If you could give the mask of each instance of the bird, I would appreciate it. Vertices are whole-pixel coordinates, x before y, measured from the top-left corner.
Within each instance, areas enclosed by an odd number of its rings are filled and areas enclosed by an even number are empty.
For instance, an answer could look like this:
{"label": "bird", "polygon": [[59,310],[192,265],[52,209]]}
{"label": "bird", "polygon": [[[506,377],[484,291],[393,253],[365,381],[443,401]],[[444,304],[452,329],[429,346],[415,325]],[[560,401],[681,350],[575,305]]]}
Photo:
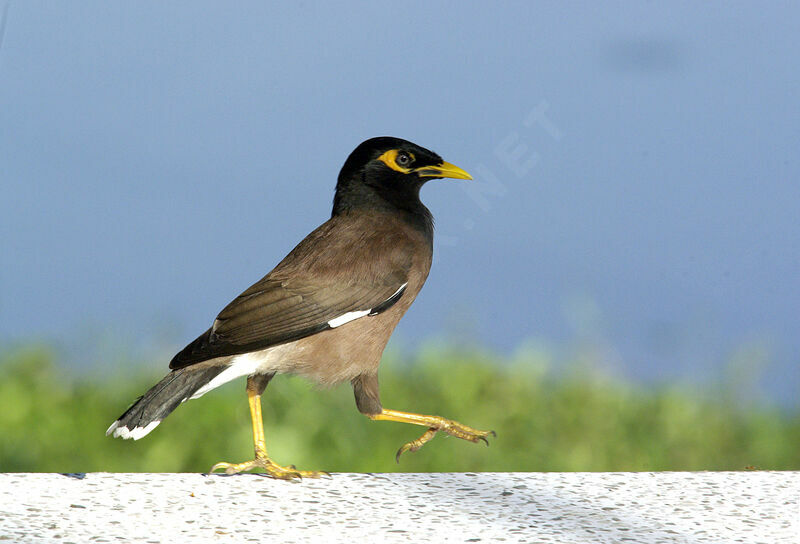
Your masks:
{"label": "bird", "polygon": [[181,403],[196,398],[229,381],[245,376],[252,426],[255,459],[239,463],[219,462],[211,467],[210,474],[222,470],[229,475],[257,469],[276,479],[315,478],[329,473],[279,465],[267,453],[261,409],[261,395],[276,374],[297,374],[326,387],[350,381],[358,410],[372,420],[402,422],[426,427],[424,435],[401,446],[394,457],[399,461],[401,453],[418,450],[439,432],[472,442],[485,442],[494,431],[480,431],[441,416],[425,415],[383,408],[379,394],[378,367],[385,347],[395,327],[416,298],[428,276],[432,261],[434,224],[432,214],[420,200],[420,190],[428,180],[444,178],[471,180],[470,174],[431,151],[404,139],[384,136],[368,139],[356,147],[343,164],[335,188],[331,217],[301,241],[274,269],[239,295],[218,314],[211,327],[175,355],[169,364],[170,372],[129,407],[106,431],[106,435],[137,440],[148,434]]}

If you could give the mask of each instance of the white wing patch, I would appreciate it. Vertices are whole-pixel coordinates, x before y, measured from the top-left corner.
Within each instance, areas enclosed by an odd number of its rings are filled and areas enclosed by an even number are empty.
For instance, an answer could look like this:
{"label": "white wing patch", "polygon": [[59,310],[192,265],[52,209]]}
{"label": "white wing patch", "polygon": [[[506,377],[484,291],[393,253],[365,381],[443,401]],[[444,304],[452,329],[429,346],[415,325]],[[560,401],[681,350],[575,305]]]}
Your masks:
{"label": "white wing patch", "polygon": [[[349,322],[368,315],[372,314],[372,308],[368,309],[348,312],[338,317],[331,320],[327,323],[330,328],[336,328]],[[407,286],[407,282],[399,287],[387,300],[389,300],[396,296]]]}
{"label": "white wing patch", "polygon": [[354,320],[367,315],[371,312],[371,308],[366,310],[349,312],[329,321],[328,324],[331,328],[335,328]]}

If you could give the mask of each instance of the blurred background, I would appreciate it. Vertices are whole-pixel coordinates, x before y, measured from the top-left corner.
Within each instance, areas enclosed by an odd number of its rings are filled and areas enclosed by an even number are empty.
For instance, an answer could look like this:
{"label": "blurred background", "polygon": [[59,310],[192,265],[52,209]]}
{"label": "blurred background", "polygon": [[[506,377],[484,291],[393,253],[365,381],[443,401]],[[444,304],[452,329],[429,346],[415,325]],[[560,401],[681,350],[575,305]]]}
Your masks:
{"label": "blurred background", "polygon": [[165,370],[172,355],[209,326],[219,309],[273,267],[299,240],[329,216],[337,172],[354,146],[371,136],[392,135],[415,141],[472,173],[474,181],[441,180],[426,185],[422,197],[438,221],[434,265],[427,285],[391,340],[382,368],[382,397],[386,407],[444,415],[499,434],[489,449],[441,437],[395,464],[395,449],[421,432],[406,425],[370,422],[357,413],[349,386],[323,391],[285,376],[272,382],[264,399],[268,446],[277,461],[328,471],[800,469],[800,220],[800,80],[797,76],[800,10],[797,3],[506,3],[489,6],[464,2],[225,4],[207,2],[63,3],[0,1],[0,471],[200,471],[221,460],[240,461],[253,455],[243,379],[181,407],[147,438],[135,443],[105,438],[104,429]]}

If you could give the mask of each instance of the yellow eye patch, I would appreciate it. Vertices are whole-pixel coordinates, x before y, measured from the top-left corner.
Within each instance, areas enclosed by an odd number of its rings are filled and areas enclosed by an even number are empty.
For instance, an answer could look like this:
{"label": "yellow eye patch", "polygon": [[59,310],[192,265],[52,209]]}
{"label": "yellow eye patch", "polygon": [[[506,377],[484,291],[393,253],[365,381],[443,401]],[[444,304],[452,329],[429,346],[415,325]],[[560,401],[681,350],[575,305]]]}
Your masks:
{"label": "yellow eye patch", "polygon": [[[396,171],[408,174],[412,169],[405,166],[401,166],[397,161],[400,151],[395,149],[384,152],[378,159],[386,164],[390,168]],[[402,152],[411,159],[407,164],[411,164],[414,160],[414,155],[409,152]]]}

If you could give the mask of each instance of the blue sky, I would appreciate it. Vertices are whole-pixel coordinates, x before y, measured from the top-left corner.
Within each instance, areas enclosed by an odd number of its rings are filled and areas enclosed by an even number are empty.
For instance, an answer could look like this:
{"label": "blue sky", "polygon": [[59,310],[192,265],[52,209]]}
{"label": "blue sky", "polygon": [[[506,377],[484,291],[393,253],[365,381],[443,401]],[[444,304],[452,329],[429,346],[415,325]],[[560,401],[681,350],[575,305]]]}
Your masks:
{"label": "blue sky", "polygon": [[165,345],[177,349],[207,327],[226,302],[271,269],[301,238],[329,216],[336,175],[347,154],[362,140],[379,134],[403,137],[429,148],[475,175],[475,182],[437,181],[423,189],[423,199],[437,219],[436,256],[427,286],[397,331],[397,345],[414,345],[428,338],[462,334],[503,352],[533,340],[558,352],[586,344],[602,351],[611,370],[647,379],[695,379],[716,376],[730,360],[769,362],[764,383],[771,395],[789,399],[800,387],[800,220],[800,114],[797,63],[799,6],[793,3],[569,3],[339,3],[325,6],[309,3],[57,3],[9,2],[0,59],[0,338],[6,345],[38,339],[69,348],[77,360],[105,337],[129,346]]}

